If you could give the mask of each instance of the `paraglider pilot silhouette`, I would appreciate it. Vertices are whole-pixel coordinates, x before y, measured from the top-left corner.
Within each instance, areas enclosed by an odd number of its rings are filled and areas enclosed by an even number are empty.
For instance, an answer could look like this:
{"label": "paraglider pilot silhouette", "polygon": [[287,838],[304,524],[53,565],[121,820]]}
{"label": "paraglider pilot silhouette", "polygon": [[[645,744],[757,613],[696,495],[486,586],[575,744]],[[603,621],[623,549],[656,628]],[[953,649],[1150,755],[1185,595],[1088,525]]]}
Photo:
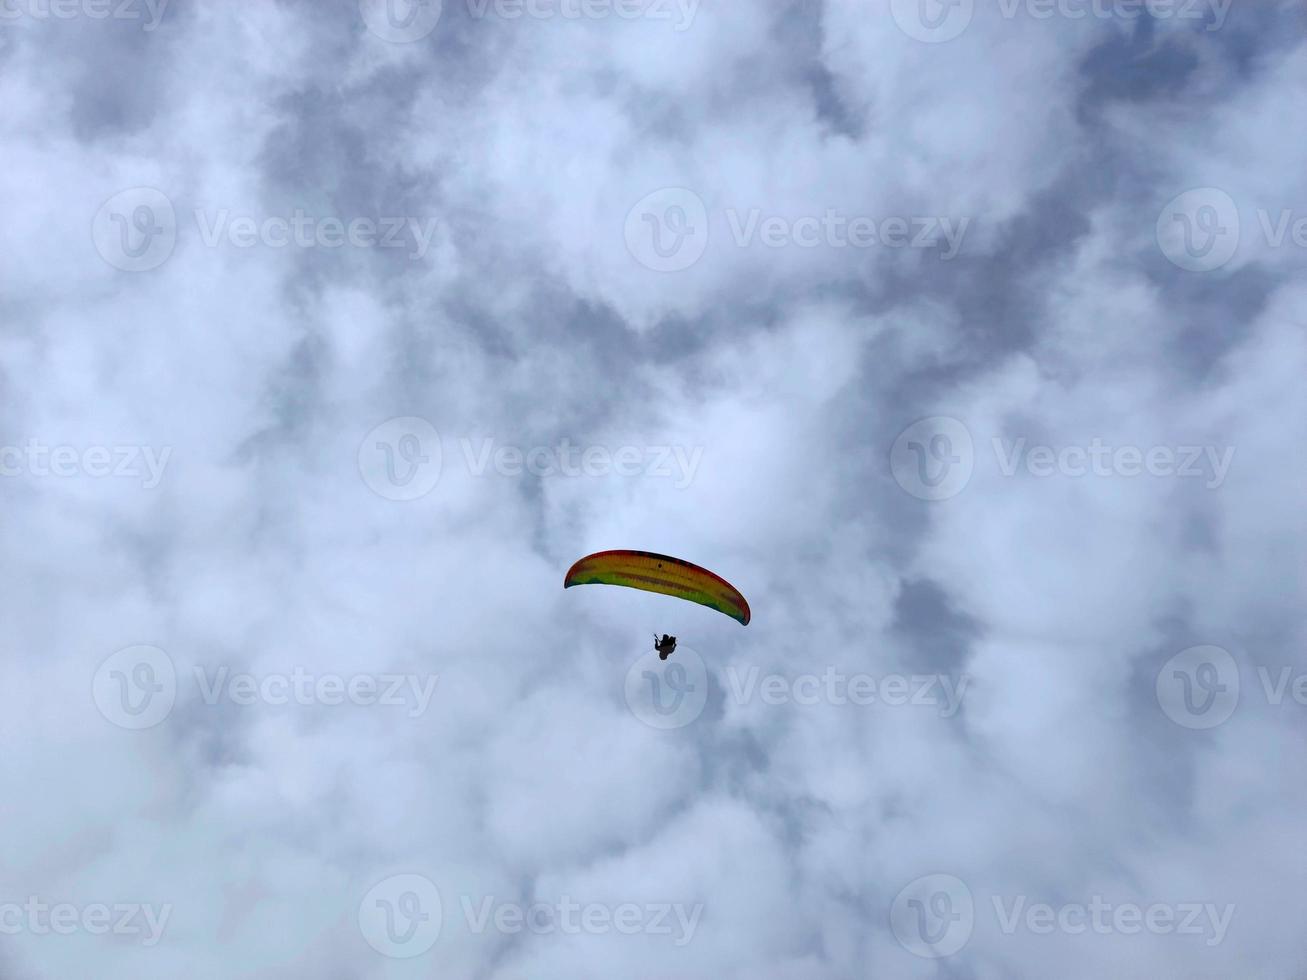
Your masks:
{"label": "paraglider pilot silhouette", "polygon": [[[596,584],[619,586],[666,595],[703,605],[726,615],[746,626],[752,616],[744,596],[728,582],[708,570],[681,559],[655,553],[627,550],[598,552],[578,560],[567,573],[563,587]],[[654,633],[654,646],[661,660],[666,660],[676,649],[676,637],[663,633],[661,639]]]}

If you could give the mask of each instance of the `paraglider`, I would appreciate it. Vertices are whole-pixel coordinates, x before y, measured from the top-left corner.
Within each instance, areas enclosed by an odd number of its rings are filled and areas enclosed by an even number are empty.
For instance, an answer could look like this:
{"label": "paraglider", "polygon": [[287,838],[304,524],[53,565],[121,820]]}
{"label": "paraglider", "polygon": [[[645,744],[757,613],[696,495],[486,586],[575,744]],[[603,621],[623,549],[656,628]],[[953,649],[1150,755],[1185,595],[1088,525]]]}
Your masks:
{"label": "paraglider", "polygon": [[[616,585],[670,596],[704,605],[747,625],[751,617],[749,605],[739,590],[724,579],[710,571],[685,560],[661,554],[631,550],[612,550],[595,553],[578,560],[566,574],[563,587],[594,584]],[[665,633],[660,641],[655,633],[655,648],[664,661],[675,649],[676,638]]]}

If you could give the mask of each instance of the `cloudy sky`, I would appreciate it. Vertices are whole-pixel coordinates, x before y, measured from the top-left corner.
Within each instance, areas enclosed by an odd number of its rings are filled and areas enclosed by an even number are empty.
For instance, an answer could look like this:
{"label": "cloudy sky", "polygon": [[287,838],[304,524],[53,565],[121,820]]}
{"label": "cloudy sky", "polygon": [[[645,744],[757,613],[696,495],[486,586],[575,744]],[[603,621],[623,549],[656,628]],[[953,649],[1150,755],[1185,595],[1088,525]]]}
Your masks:
{"label": "cloudy sky", "polygon": [[[1307,12],[1287,0],[770,0],[338,0],[4,0],[0,5],[0,494],[0,736],[0,978],[81,977],[804,980],[917,977],[1293,977],[1307,968],[1302,932],[1307,530],[1307,276]],[[575,558],[608,547],[670,552],[712,568],[739,586],[754,609],[747,628],[703,607],[624,589],[560,587]],[[655,630],[682,639],[665,665],[649,649]]]}

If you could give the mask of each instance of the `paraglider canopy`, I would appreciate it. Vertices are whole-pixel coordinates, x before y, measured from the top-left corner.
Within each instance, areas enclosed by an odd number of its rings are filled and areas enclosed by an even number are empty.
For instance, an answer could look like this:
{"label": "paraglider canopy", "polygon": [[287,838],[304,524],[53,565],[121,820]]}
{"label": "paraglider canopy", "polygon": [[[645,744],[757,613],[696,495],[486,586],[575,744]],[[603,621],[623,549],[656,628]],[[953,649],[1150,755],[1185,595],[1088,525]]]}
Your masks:
{"label": "paraglider canopy", "polygon": [[740,592],[727,581],[708,570],[682,559],[650,552],[630,550],[613,550],[595,553],[578,560],[567,573],[564,583],[565,589],[576,585],[599,584],[622,586],[671,596],[700,604],[716,610],[747,626],[751,617],[749,605]]}

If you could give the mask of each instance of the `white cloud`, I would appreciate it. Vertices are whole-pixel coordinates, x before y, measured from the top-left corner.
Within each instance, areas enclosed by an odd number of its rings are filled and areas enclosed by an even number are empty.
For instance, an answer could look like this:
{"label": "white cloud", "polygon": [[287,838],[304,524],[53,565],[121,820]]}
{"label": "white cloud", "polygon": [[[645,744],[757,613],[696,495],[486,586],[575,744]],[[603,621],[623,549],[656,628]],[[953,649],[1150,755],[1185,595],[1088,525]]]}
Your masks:
{"label": "white cloud", "polygon": [[[0,446],[169,448],[157,487],[130,477],[6,469],[0,733],[5,737],[0,906],[5,976],[637,976],[719,977],[1228,975],[1280,977],[1301,968],[1295,924],[1299,705],[1268,701],[1257,668],[1302,672],[1303,327],[1299,248],[1259,243],[1247,219],[1240,251],[1222,268],[1188,272],[1157,238],[1161,208],[1189,187],[1220,187],[1244,209],[1297,207],[1300,152],[1283,108],[1303,76],[1290,11],[1234,12],[1222,30],[978,13],[956,40],[929,45],[899,28],[890,3],[697,10],[684,32],[652,19],[478,18],[448,0],[429,37],[397,44],[369,29],[356,7],[172,8],[150,33],[130,21],[26,19],[0,29],[1,203]],[[640,547],[702,561],[745,589],[755,617],[746,629],[708,610],[609,587],[561,590],[564,569],[584,552]],[[993,903],[1089,903],[1099,894],[1118,902],[1234,904],[1224,937],[1003,932]],[[317,217],[434,220],[429,250],[207,245],[195,212],[285,218],[300,207]],[[195,670],[437,677],[426,707],[206,701]],[[738,699],[730,670],[769,674],[966,675],[960,709]],[[739,244],[732,221],[823,217],[968,219],[958,256],[901,248]],[[464,910],[491,902],[701,907],[686,943],[658,931],[475,930]],[[706,663],[704,711],[681,728],[651,728],[628,706],[624,685],[652,630],[676,632]],[[1228,648],[1240,672],[1240,700],[1228,721],[1207,731],[1178,724],[1157,704],[1158,668],[1197,643]],[[943,965],[913,954],[890,925],[895,895],[930,874],[955,875],[974,896],[970,938]],[[900,431],[933,415],[957,418],[972,436],[974,470],[958,493],[931,503],[906,492],[889,453]],[[1162,475],[1035,473],[1020,452],[1092,446],[1233,449],[1218,482]],[[668,451],[672,474],[536,474],[477,466],[465,447],[555,447]],[[662,187],[687,187],[704,205],[703,256],[674,272],[625,233],[633,206]],[[49,904],[146,903],[172,909],[157,945],[79,928],[59,936],[5,910],[32,897]],[[96,674],[112,653],[140,643],[163,649],[176,669],[175,704],[155,727],[129,731],[110,699],[161,677]],[[143,228],[129,206],[92,228],[105,202],[137,186],[165,193],[177,216],[176,244],[156,268],[136,272],[111,235]],[[376,950],[402,941],[409,896],[384,891],[395,875],[426,877],[441,897],[441,933],[421,956],[392,960]],[[425,418],[440,438],[367,446],[388,419]],[[425,494],[376,492],[387,467],[412,468]],[[388,937],[359,924],[368,894],[394,919]],[[956,451],[924,442],[922,466]]]}

